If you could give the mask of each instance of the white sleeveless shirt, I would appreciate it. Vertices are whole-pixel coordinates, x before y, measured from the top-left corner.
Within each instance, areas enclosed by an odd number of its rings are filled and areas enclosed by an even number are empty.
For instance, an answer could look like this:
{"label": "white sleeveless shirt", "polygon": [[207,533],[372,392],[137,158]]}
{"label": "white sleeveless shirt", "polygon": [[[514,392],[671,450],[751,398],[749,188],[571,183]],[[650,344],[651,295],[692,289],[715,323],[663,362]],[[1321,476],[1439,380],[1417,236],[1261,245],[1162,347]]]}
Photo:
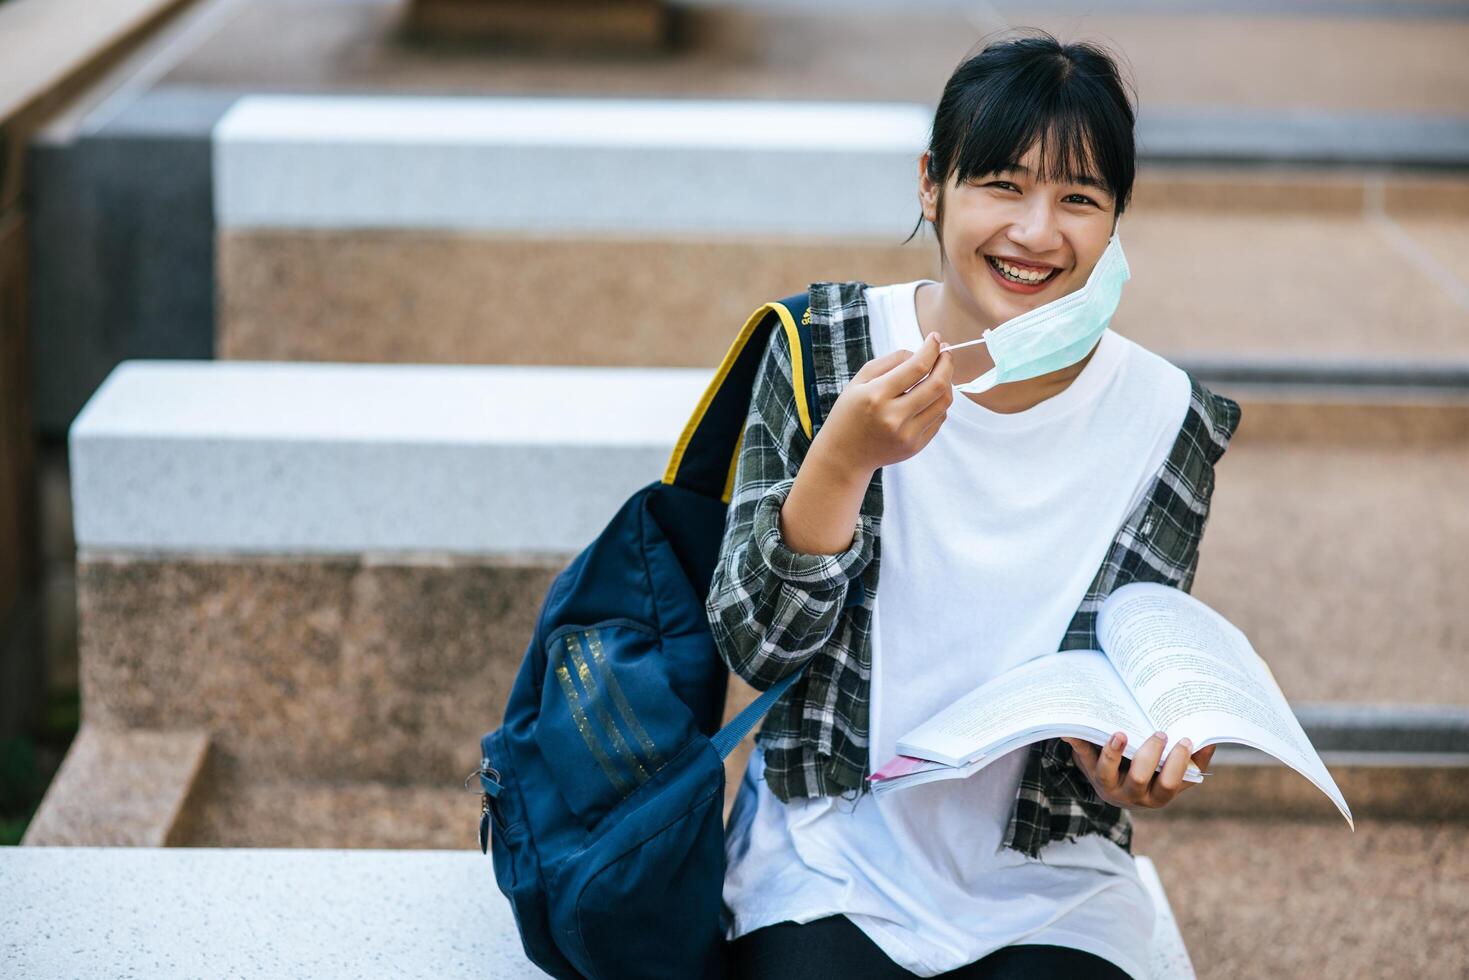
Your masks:
{"label": "white sleeveless shirt", "polygon": [[[1033,657],[1054,652],[1123,521],[1162,465],[1188,412],[1189,382],[1184,371],[1108,329],[1084,369],[1064,391],[1020,413],[996,413],[957,392],[945,422],[930,443],[912,458],[883,468],[882,564],[872,630],[871,771],[891,759],[898,738],[973,687]],[[795,799],[783,805],[764,782],[762,753],[754,752],[729,823],[725,891],[730,940],[768,924],[845,914],[897,964],[920,976],[932,976],[972,962],[1006,945],[1025,943],[1073,947],[1103,957],[1135,977],[1147,977],[1154,910],[1129,854],[1099,834],[1050,843],[1035,860],[1001,845],[1029,748],[1004,755],[972,777],[915,786],[881,797]],[[873,357],[923,343],[913,298],[921,281],[867,289]]]}

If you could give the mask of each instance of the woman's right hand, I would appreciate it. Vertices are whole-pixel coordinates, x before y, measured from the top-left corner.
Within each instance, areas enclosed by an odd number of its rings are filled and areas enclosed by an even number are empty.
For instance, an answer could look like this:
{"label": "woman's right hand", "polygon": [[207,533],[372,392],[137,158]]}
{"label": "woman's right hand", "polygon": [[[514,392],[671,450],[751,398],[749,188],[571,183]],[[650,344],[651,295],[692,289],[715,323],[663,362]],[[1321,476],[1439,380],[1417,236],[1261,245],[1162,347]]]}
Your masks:
{"label": "woman's right hand", "polygon": [[898,350],[866,362],[840,394],[812,446],[812,452],[819,452],[854,475],[869,477],[878,468],[910,458],[927,445],[941,427],[954,396],[952,384],[953,358],[949,352],[940,353],[941,338],[937,332],[931,332],[917,351]]}

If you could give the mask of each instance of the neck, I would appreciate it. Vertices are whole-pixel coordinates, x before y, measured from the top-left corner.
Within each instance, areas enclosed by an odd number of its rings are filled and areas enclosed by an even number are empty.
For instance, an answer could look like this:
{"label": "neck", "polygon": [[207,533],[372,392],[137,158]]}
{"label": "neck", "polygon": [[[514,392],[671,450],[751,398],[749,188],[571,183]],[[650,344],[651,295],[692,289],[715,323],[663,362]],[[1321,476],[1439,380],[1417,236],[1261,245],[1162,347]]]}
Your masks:
{"label": "neck", "polygon": [[[936,284],[922,284],[917,291],[914,302],[922,336],[937,330],[945,344],[956,344],[981,337],[984,330],[996,328],[1000,321],[978,309],[967,296],[962,298],[944,280]],[[1062,369],[1028,379],[1000,384],[983,393],[962,395],[992,411],[1008,414],[1023,411],[1065,390],[1084,369],[1095,352],[1095,346],[1083,359]],[[962,384],[979,377],[995,366],[986,345],[978,344],[950,354],[954,363],[953,384]]]}

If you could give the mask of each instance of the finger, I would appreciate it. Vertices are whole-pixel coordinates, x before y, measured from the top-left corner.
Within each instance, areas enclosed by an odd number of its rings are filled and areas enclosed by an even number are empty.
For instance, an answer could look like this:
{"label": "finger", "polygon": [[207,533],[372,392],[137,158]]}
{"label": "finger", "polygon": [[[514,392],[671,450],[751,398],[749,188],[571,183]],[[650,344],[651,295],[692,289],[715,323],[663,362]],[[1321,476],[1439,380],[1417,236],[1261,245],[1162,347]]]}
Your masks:
{"label": "finger", "polygon": [[1093,744],[1084,740],[1066,737],[1062,739],[1071,747],[1074,760],[1099,796],[1105,796],[1104,788],[1097,781],[1095,773],[1099,759],[1099,749]]}
{"label": "finger", "polygon": [[1189,763],[1193,745],[1189,739],[1185,738],[1175,743],[1168,755],[1162,770],[1155,779],[1152,788],[1152,801],[1159,805],[1164,805],[1174,797],[1184,785],[1183,774]]}
{"label": "finger", "polygon": [[864,363],[853,377],[853,381],[858,382],[868,381],[880,376],[912,355],[914,352],[904,349],[899,349],[882,356],[871,359]]}
{"label": "finger", "polygon": [[1062,739],[1072,748],[1073,754],[1081,768],[1089,775],[1096,770],[1099,757],[1099,752],[1096,746],[1088,741],[1066,737]]}
{"label": "finger", "polygon": [[1166,734],[1157,732],[1144,741],[1131,761],[1128,773],[1124,780],[1123,791],[1129,799],[1141,802],[1146,799],[1159,761],[1166,743]]}
{"label": "finger", "polygon": [[906,440],[910,437],[920,444],[920,448],[927,443],[938,430],[946,418],[950,403],[942,399],[937,399],[934,403],[904,424],[899,431],[901,437]]}
{"label": "finger", "polygon": [[1118,789],[1121,778],[1121,763],[1128,738],[1124,732],[1118,731],[1113,734],[1106,744],[1102,747],[1096,769],[1096,779],[1109,793]]}
{"label": "finger", "polygon": [[937,333],[930,333],[921,346],[909,357],[888,371],[875,382],[886,397],[895,398],[911,388],[930,373],[939,355],[939,342]]}
{"label": "finger", "polygon": [[915,406],[927,407],[936,399],[952,400],[953,390],[951,381],[952,375],[952,356],[946,353],[937,358],[932,369],[925,378],[902,395],[904,404],[911,400]]}
{"label": "finger", "polygon": [[[901,412],[906,412],[909,419],[914,419],[936,408],[943,409],[953,402],[952,386],[943,381],[936,368],[927,379],[916,386],[896,403],[895,407]],[[942,354],[941,360],[948,357]]]}

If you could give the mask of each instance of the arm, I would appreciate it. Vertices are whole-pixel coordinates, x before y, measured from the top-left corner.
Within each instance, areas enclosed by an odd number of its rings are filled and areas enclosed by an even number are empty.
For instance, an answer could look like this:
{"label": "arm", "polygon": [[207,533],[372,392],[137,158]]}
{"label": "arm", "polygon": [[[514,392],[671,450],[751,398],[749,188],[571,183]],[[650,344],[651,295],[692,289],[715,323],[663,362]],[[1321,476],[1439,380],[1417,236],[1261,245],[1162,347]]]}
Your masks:
{"label": "arm", "polygon": [[952,357],[939,352],[939,336],[932,333],[917,353],[901,350],[865,363],[842,392],[813,442],[805,434],[796,415],[790,352],[784,331],[773,331],[752,391],[721,548],[705,606],[717,647],[729,668],[759,690],[767,688],[812,657],[834,634],[847,592],[871,560],[877,528],[873,519],[860,513],[864,493],[878,467],[915,455],[938,432],[952,398]]}
{"label": "arm", "polygon": [[[755,382],[741,445],[723,539],[705,606],[717,648],[730,669],[758,689],[766,689],[814,654],[832,636],[849,586],[871,559],[875,530],[869,517],[859,514],[865,481],[853,491],[854,479],[825,464],[800,426],[795,407],[790,351],[784,331],[773,330]],[[818,506],[824,492],[832,495],[829,508]]]}

